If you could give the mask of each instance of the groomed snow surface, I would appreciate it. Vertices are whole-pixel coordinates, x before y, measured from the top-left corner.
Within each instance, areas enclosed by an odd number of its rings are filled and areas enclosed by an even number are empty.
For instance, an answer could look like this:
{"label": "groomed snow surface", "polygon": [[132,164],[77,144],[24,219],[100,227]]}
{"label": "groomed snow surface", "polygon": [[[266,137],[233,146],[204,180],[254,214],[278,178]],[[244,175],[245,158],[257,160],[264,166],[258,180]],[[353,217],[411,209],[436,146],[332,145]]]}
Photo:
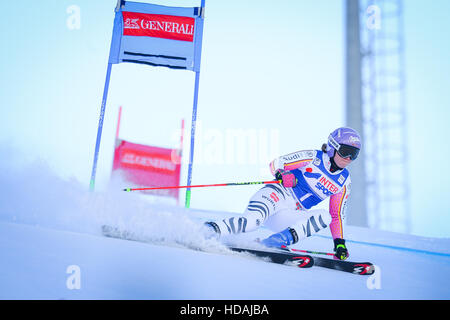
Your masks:
{"label": "groomed snow surface", "polygon": [[[138,194],[122,192],[117,186],[92,193],[75,181],[66,181],[56,176],[43,164],[35,164],[20,168],[6,167],[3,163],[0,173],[1,192],[0,197],[0,299],[108,299],[243,300],[378,299],[450,299],[450,239],[427,238],[348,226],[345,230],[351,261],[371,261],[378,267],[374,276],[362,276],[316,267],[305,269],[270,263],[239,253],[223,253],[224,246],[215,240],[205,240],[202,234],[202,220],[230,216],[237,213],[191,210],[149,200]],[[161,245],[102,237],[101,228],[103,224],[113,225],[132,232],[141,239],[164,242]],[[297,244],[297,248],[326,251],[331,251],[332,241],[326,231]],[[245,245],[255,238],[268,236],[272,231],[267,228],[226,240]],[[203,249],[208,252],[186,249],[176,244],[180,242]]]}

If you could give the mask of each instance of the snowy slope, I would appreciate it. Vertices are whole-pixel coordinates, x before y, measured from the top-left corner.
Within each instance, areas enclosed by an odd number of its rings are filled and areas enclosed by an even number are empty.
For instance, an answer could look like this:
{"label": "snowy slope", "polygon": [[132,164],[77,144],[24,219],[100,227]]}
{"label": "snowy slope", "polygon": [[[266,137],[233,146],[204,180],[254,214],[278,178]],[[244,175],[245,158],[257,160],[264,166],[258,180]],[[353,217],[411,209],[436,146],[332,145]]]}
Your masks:
{"label": "snowy slope", "polygon": [[[368,260],[377,265],[377,279],[314,267],[305,269],[273,264],[239,254],[226,255],[212,252],[203,252],[173,247],[101,237],[100,226],[105,223],[133,231],[142,238],[163,239],[168,243],[183,241],[211,250],[220,250],[221,244],[213,240],[204,240],[200,232],[202,219],[227,216],[232,213],[191,210],[147,200],[136,194],[120,192],[117,185],[108,190],[91,193],[74,181],[66,181],[54,176],[45,165],[34,165],[25,169],[0,171],[0,182],[4,187],[0,194],[0,299],[304,299],[450,299],[450,239],[426,238],[347,226],[346,235],[352,260]],[[331,249],[332,241],[326,232],[300,243],[297,247],[324,251]],[[80,289],[68,289],[67,282],[72,275],[70,265],[79,268]],[[242,243],[257,237],[263,237],[272,231],[263,229],[237,238],[233,240]],[[376,284],[379,279],[377,288],[369,289],[366,282]]]}
{"label": "snowy slope", "polygon": [[[0,227],[0,288],[0,299],[446,299],[450,298],[449,285],[450,257],[380,248],[367,249],[366,245],[351,245],[352,257],[369,258],[379,266],[381,288],[369,290],[366,283],[369,278],[320,268],[300,269],[294,267],[277,265],[246,257],[237,254],[230,256],[121,240],[92,235],[48,229],[34,226],[1,222]],[[65,283],[71,274],[65,272],[71,264],[80,267],[80,289],[69,290]],[[411,237],[405,237],[412,243],[423,245],[422,241]],[[326,239],[316,239],[323,243]]]}

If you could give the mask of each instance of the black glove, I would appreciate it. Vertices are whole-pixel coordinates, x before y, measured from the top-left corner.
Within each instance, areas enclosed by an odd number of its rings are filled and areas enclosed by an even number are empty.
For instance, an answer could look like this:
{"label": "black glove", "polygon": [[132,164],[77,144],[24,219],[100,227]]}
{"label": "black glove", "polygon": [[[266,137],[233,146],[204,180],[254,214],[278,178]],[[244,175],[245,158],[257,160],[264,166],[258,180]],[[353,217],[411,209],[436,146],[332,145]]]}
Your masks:
{"label": "black glove", "polygon": [[335,240],[334,238],[334,245],[335,257],[340,260],[344,260],[348,258],[349,254],[347,249],[345,245],[345,240],[340,238],[336,238]]}

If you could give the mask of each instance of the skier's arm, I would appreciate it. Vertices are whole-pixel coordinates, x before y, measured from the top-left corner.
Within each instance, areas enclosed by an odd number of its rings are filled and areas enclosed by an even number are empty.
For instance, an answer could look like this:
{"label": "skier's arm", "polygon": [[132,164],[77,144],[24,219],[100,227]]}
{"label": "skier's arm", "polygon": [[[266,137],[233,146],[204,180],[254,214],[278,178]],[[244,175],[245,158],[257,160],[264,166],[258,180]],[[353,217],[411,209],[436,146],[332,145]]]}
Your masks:
{"label": "skier's arm", "polygon": [[270,168],[271,172],[274,176],[278,170],[285,170],[290,171],[307,165],[314,159],[316,151],[314,150],[303,150],[279,157],[274,160],[270,163]]}
{"label": "skier's arm", "polygon": [[329,210],[332,220],[329,227],[332,235],[333,239],[339,238],[344,240],[343,223],[345,216],[345,211],[346,203],[350,194],[350,179],[349,177],[341,192],[330,196]]}

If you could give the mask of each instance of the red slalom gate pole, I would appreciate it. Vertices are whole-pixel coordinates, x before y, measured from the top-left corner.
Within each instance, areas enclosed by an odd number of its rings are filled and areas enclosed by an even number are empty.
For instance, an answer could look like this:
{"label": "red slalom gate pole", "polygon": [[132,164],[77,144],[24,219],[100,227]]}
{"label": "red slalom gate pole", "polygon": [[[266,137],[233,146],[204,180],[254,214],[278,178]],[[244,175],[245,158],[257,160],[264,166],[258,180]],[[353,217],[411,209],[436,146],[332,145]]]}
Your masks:
{"label": "red slalom gate pole", "polygon": [[231,183],[211,184],[195,185],[185,186],[179,186],[157,187],[153,187],[131,188],[126,188],[122,190],[124,191],[129,191],[127,192],[134,191],[152,190],[169,189],[173,189],[190,188],[209,187],[230,186],[254,185],[261,184],[280,184],[282,180],[271,180],[273,181],[269,181],[247,182],[239,182]]}

